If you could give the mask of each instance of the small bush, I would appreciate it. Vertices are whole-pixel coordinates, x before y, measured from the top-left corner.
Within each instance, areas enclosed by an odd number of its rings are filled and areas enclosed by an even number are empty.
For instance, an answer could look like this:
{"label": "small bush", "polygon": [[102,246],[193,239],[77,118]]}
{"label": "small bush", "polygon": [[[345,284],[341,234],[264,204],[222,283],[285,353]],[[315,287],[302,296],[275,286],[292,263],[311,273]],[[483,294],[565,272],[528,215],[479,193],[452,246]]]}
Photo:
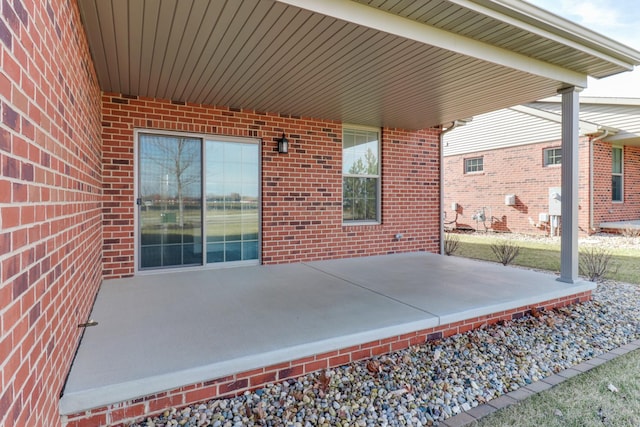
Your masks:
{"label": "small bush", "polygon": [[628,227],[627,227],[622,230],[621,234],[625,237],[629,238],[633,238],[640,237],[640,228]]}
{"label": "small bush", "polygon": [[506,241],[498,243],[490,245],[491,249],[498,260],[500,262],[505,266],[509,264],[519,255],[520,251],[520,246],[512,242]]}
{"label": "small bush", "polygon": [[582,275],[587,277],[591,281],[597,282],[602,281],[612,266],[612,253],[607,249],[596,247],[590,247],[585,249],[580,250],[579,259],[579,270]]}
{"label": "small bush", "polygon": [[444,251],[447,256],[449,256],[453,254],[459,249],[460,241],[459,237],[457,235],[450,233],[445,233],[444,246]]}

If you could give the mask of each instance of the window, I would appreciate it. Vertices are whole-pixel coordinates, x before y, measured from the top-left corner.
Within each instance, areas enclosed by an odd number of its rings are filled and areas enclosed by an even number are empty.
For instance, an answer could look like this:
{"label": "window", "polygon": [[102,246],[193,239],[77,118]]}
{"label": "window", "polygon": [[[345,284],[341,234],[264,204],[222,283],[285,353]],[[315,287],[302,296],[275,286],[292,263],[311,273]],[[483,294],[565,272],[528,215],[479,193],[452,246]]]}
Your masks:
{"label": "window", "polygon": [[623,202],[623,149],[620,147],[613,147],[612,150],[612,201],[617,202]]}
{"label": "window", "polygon": [[557,165],[561,165],[562,153],[562,148],[550,148],[544,150],[544,166]]}
{"label": "window", "polygon": [[464,160],[464,167],[465,173],[483,172],[483,157],[476,157],[474,158],[469,158]]}
{"label": "window", "polygon": [[379,198],[380,188],[379,133],[377,129],[345,127],[343,131],[343,222],[379,222],[380,202]]}

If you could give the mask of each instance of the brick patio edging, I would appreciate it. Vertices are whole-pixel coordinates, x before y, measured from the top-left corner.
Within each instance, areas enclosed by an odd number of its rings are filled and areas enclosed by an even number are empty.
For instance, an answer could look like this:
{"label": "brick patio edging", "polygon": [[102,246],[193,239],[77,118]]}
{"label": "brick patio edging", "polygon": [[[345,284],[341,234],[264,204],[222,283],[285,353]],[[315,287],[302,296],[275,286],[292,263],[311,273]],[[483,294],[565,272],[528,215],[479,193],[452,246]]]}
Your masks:
{"label": "brick patio edging", "polygon": [[589,371],[594,368],[625,354],[640,349],[640,340],[636,340],[625,345],[564,370],[558,373],[503,395],[484,404],[465,412],[459,414],[442,422],[442,427],[462,427],[469,426],[480,419],[497,411],[517,403],[533,395],[550,389],[572,377]]}
{"label": "brick patio edging", "polygon": [[186,386],[73,414],[62,416],[62,425],[66,427],[105,427],[124,426],[141,419],[158,414],[169,408],[181,408],[192,404],[217,398],[238,396],[247,391],[256,390],[270,383],[278,382],[297,377],[324,369],[335,368],[346,364],[405,349],[411,346],[448,337],[502,321],[515,320],[528,314],[533,308],[549,310],[591,300],[591,290],[561,298],[554,299],[449,324],[383,339],[260,368]]}

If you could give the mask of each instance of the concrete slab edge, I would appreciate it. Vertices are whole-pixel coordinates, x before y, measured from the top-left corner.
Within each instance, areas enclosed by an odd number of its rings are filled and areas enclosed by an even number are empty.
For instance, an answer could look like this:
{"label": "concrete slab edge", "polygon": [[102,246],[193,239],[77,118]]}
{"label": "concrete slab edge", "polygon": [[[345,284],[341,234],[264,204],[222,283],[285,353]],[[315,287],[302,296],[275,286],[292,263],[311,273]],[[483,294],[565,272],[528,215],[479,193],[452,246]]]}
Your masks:
{"label": "concrete slab edge", "polygon": [[294,346],[258,355],[254,355],[169,373],[134,381],[64,394],[59,403],[60,414],[66,415],[137,398],[233,374],[336,350],[363,344],[382,339],[437,327],[467,319],[513,309],[515,307],[522,307],[595,289],[596,285],[591,282],[584,282],[566,289],[551,292],[535,298],[523,298],[514,303],[497,304],[486,308],[437,317],[432,317],[418,321],[396,325],[311,343]]}
{"label": "concrete slab edge", "polygon": [[315,342],[302,344],[268,352],[169,373],[146,378],[138,381],[131,381],[78,392],[65,393],[61,399],[59,405],[61,415],[68,415],[169,390],[222,377],[315,355],[364,344],[383,339],[437,327],[441,324],[436,316],[426,319],[329,339]]}
{"label": "concrete slab edge", "polygon": [[581,281],[568,287],[561,287],[560,289],[533,297],[528,297],[515,300],[511,300],[507,302],[465,311],[449,315],[444,315],[440,317],[440,325],[452,323],[476,317],[479,317],[504,311],[512,310],[514,308],[523,307],[537,304],[543,302],[561,298],[565,298],[569,296],[595,290],[597,286],[597,283]]}

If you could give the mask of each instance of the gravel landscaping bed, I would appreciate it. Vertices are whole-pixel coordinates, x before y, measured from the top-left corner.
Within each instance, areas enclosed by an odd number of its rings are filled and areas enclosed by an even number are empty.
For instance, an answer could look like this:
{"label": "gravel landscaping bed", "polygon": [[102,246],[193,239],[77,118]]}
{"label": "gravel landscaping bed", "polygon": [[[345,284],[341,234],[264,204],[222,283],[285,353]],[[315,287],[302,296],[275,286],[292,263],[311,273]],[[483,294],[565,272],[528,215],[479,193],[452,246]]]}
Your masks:
{"label": "gravel landscaping bed", "polygon": [[220,399],[178,410],[172,409],[157,417],[148,419],[136,425],[162,427],[175,425],[229,427],[252,425],[275,426],[433,426],[456,414],[477,406],[506,393],[640,338],[640,286],[617,283],[599,284],[592,301],[548,312],[534,312],[522,318],[458,335],[436,342],[431,342],[377,358],[271,385],[259,390],[232,399]]}

